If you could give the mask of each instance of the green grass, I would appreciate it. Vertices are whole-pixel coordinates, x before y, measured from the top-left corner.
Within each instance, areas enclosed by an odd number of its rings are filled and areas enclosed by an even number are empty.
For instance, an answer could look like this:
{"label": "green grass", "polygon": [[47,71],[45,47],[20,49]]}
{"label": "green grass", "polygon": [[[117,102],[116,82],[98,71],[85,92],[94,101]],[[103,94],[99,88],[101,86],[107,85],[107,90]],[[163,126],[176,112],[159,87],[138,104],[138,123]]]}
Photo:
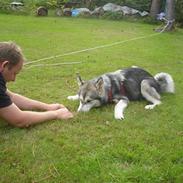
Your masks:
{"label": "green grass", "polygon": [[[76,72],[79,72],[84,79],[90,79],[101,74],[132,65],[137,65],[148,70],[153,74],[163,71],[171,74],[175,80],[176,88],[176,95],[165,94],[161,96],[163,104],[151,111],[147,111],[143,108],[147,102],[131,102],[125,112],[125,121],[116,121],[113,116],[114,105],[108,105],[85,114],[76,114],[74,119],[67,121],[56,120],[25,129],[13,128],[1,119],[0,126],[0,183],[30,183],[36,182],[53,183],[57,182],[70,183],[74,182],[85,183],[183,183],[183,119],[182,114],[183,102],[183,48],[183,30],[178,29],[174,32],[161,34],[156,36],[129,42],[122,44],[49,60],[42,62],[48,64],[67,62],[83,62],[79,64],[28,68],[27,65],[18,76],[16,82],[8,84],[9,89],[32,98],[48,102],[59,102],[65,104],[73,113],[77,110],[78,102],[67,101],[66,97],[77,92]],[[116,42],[153,34],[155,26],[138,23],[89,19],[81,19],[46,17],[42,18],[25,16],[0,15],[0,41],[6,41],[11,40],[17,42],[22,48],[29,62],[38,59]]]}

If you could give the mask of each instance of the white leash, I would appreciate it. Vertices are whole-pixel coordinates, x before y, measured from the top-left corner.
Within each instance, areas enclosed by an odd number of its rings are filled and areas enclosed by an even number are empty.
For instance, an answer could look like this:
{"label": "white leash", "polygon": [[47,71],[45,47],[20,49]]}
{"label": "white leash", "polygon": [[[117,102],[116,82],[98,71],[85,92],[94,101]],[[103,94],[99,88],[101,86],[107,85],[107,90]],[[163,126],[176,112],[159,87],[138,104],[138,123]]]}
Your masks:
{"label": "white leash", "polygon": [[160,19],[165,21],[163,22],[167,23],[163,26],[161,26],[161,27],[156,29],[156,32],[162,33],[167,29],[169,25],[175,21],[175,19],[169,20],[165,18]]}
{"label": "white leash", "polygon": [[71,65],[83,63],[81,62],[63,62],[61,63],[47,64],[34,64],[27,67],[25,68],[28,69],[35,67],[42,67],[51,66],[49,65],[54,66],[67,65]]}
{"label": "white leash", "polygon": [[[26,65],[35,64],[28,68],[39,66],[44,66],[45,64],[36,64],[34,63],[36,63],[46,60],[55,59],[55,58],[67,56],[72,55],[79,53],[80,53],[84,52],[98,49],[103,48],[109,47],[121,44],[128,42],[137,40],[142,39],[144,39],[150,37],[156,36],[162,33],[162,30],[161,32],[152,34],[147,36],[143,36],[130,39],[122,41],[116,42],[109,44],[102,45],[91,48],[89,48],[81,50],[70,52],[58,55],[47,57],[32,61],[28,62],[23,65],[27,66]],[[47,65],[53,65],[51,64],[46,64],[47,67]],[[57,63],[55,64],[60,64],[58,63]],[[66,64],[65,62],[64,64]]]}
{"label": "white leash", "polygon": [[176,19],[170,20],[168,20],[165,18],[162,19],[166,22],[166,25],[164,27],[160,32],[161,33],[163,33],[170,24],[171,22],[172,24],[175,20]]}

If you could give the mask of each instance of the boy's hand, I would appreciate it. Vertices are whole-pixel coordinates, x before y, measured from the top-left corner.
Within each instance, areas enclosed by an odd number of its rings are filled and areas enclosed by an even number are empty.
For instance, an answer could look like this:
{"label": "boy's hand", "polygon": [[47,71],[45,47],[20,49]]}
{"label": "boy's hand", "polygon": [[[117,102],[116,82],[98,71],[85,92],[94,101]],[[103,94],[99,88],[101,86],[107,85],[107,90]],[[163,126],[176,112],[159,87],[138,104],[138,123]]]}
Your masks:
{"label": "boy's hand", "polygon": [[73,118],[73,114],[66,108],[63,108],[56,110],[57,114],[57,119],[68,119]]}

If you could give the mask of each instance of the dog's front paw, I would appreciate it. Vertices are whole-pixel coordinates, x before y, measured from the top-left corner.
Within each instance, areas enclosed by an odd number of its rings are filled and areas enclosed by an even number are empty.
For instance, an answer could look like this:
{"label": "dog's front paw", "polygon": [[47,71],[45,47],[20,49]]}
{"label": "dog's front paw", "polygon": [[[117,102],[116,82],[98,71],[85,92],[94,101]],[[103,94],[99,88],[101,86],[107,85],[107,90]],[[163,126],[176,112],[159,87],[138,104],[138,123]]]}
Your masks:
{"label": "dog's front paw", "polygon": [[115,118],[115,119],[119,120],[123,120],[124,119],[124,115],[120,112],[115,112],[114,116]]}
{"label": "dog's front paw", "polygon": [[78,95],[73,95],[75,96],[68,96],[67,99],[70,100],[78,100],[79,99]]}
{"label": "dog's front paw", "polygon": [[147,110],[151,110],[156,106],[152,104],[153,105],[149,104],[151,105],[146,105],[145,108]]}
{"label": "dog's front paw", "polygon": [[67,99],[69,100],[73,100],[73,96],[68,96]]}

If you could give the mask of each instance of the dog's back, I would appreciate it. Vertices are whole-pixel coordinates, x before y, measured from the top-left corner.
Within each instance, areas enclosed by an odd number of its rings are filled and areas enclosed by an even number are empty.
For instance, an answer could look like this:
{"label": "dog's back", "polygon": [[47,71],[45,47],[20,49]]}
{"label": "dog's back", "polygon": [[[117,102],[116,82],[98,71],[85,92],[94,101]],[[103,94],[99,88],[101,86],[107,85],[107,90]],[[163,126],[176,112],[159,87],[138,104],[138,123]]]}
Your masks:
{"label": "dog's back", "polygon": [[[107,94],[109,99],[110,97],[118,100],[124,97],[126,97],[130,100],[141,100],[143,97],[141,93],[141,84],[142,80],[147,79],[151,82],[154,88],[158,91],[159,91],[159,85],[151,74],[144,70],[140,68],[126,68],[126,69],[115,71],[117,72],[108,73],[101,76],[102,77],[104,81],[104,85],[106,93],[106,97],[104,98],[107,98]],[[105,102],[108,103],[108,101]]]}
{"label": "dog's back", "polygon": [[143,99],[143,97],[141,93],[141,83],[144,79],[148,79],[156,90],[159,92],[160,88],[160,86],[159,85],[151,74],[143,69],[139,68],[129,68],[122,70],[122,72],[123,76],[124,74],[125,80],[123,81],[126,92],[126,94],[129,100],[139,100]]}

